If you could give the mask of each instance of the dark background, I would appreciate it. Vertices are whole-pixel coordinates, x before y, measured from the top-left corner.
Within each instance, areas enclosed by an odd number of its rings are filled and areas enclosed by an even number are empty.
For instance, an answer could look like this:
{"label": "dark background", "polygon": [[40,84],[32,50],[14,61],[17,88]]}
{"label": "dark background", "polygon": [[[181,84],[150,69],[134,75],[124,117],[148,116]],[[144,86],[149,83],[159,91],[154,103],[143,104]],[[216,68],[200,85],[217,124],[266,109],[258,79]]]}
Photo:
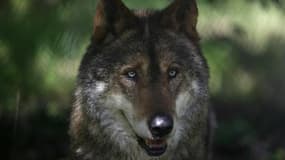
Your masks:
{"label": "dark background", "polygon": [[[0,155],[0,159],[43,160],[65,159],[68,153],[69,138],[67,133],[69,117],[72,101],[72,93],[79,63],[89,41],[92,32],[93,16],[95,12],[96,0],[0,0]],[[211,77],[210,85],[211,89],[212,104],[217,116],[218,125],[214,142],[214,160],[285,160],[285,154],[285,59],[285,2],[280,0],[198,0],[200,14],[198,27],[202,39],[201,45],[210,67]],[[130,8],[164,8],[170,0],[123,0]]]}

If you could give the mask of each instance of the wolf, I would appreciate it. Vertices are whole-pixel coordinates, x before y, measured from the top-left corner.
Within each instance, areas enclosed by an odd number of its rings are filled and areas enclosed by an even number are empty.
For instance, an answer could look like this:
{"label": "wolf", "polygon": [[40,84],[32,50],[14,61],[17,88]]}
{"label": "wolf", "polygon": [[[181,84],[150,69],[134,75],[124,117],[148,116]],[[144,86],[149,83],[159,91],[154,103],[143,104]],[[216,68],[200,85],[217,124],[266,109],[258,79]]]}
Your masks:
{"label": "wolf", "polygon": [[89,47],[82,60],[79,70],[75,92],[75,100],[71,115],[70,132],[72,147],[72,159],[79,160],[205,160],[209,158],[209,153],[211,129],[208,102],[208,85],[209,73],[207,64],[199,45],[199,37],[196,29],[198,12],[196,0],[176,0],[163,10],[131,10],[125,6],[121,0],[98,0],[94,21],[94,29]]}

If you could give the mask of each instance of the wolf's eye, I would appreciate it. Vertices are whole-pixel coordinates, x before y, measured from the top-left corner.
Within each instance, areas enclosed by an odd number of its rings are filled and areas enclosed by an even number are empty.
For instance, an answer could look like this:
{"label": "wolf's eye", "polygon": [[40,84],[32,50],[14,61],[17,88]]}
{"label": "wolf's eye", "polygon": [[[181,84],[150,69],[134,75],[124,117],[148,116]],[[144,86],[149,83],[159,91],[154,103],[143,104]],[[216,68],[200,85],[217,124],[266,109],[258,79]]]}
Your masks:
{"label": "wolf's eye", "polygon": [[168,71],[168,74],[169,78],[175,78],[177,75],[178,71],[174,69],[172,69]]}
{"label": "wolf's eye", "polygon": [[137,77],[137,73],[134,71],[131,71],[127,72],[127,77],[131,79],[133,79]]}

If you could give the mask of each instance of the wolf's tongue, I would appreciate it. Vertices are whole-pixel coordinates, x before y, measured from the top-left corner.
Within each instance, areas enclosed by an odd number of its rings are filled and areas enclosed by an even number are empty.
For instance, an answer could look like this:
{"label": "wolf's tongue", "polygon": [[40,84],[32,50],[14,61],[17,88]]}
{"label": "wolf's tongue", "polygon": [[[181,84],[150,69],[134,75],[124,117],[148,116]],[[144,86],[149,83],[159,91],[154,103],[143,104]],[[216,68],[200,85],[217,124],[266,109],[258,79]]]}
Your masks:
{"label": "wolf's tongue", "polygon": [[165,140],[161,139],[154,139],[156,140],[150,139],[146,139],[145,142],[150,148],[158,148],[162,147],[166,144]]}

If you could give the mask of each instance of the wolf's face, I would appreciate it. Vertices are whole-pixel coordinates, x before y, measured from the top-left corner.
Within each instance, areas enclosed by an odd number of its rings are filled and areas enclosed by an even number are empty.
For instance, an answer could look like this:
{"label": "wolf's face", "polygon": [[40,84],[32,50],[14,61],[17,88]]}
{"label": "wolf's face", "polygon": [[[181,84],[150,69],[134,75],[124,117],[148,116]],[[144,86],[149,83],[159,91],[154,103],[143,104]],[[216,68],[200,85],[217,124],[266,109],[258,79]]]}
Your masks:
{"label": "wolf's face", "polygon": [[[163,156],[175,151],[178,145],[183,142],[185,137],[196,137],[194,129],[199,128],[199,124],[205,121],[207,109],[205,108],[207,96],[208,70],[204,59],[200,53],[197,34],[195,27],[197,12],[195,1],[185,2],[186,7],[177,2],[170,6],[166,10],[158,12],[140,12],[132,13],[118,1],[104,0],[99,2],[95,19],[95,29],[92,42],[81,64],[79,75],[77,96],[81,97],[80,102],[90,121],[88,125],[91,136],[94,131],[91,126],[98,125],[101,133],[109,137],[114,144],[127,153],[144,154],[151,156]],[[114,13],[110,14],[108,9],[112,9]]]}

